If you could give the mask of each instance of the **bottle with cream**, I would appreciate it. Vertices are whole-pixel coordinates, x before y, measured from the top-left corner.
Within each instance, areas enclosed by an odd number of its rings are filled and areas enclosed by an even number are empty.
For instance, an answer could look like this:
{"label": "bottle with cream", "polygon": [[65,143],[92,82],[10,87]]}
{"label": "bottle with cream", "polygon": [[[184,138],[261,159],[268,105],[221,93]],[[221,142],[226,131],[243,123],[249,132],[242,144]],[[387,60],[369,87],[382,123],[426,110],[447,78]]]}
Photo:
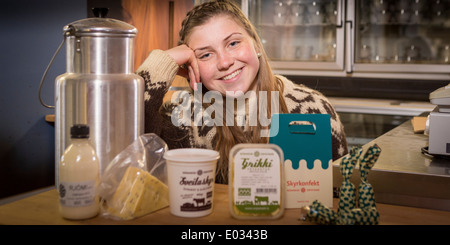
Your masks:
{"label": "bottle with cream", "polygon": [[77,220],[82,219],[87,219],[96,216],[99,212],[99,200],[97,192],[97,186],[99,182],[99,160],[94,149],[89,142],[89,127],[86,125],[78,124],[71,127],[71,143],[62,156],[59,165],[59,201],[60,213],[64,218]]}

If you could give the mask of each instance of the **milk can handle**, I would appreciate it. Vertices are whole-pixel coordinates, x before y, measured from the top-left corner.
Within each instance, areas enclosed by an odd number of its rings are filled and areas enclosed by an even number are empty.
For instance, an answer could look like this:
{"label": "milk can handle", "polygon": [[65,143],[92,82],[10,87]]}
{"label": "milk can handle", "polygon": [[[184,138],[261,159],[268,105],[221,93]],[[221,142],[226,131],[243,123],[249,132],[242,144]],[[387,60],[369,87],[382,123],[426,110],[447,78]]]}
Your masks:
{"label": "milk can handle", "polygon": [[41,79],[39,88],[38,95],[40,102],[44,107],[49,108],[55,108],[55,106],[48,105],[42,100],[41,93],[42,87],[46,76],[56,56],[59,52],[60,50],[63,46],[65,42],[65,38],[63,38],[63,40],[57,49],[51,60],[46,69]]}

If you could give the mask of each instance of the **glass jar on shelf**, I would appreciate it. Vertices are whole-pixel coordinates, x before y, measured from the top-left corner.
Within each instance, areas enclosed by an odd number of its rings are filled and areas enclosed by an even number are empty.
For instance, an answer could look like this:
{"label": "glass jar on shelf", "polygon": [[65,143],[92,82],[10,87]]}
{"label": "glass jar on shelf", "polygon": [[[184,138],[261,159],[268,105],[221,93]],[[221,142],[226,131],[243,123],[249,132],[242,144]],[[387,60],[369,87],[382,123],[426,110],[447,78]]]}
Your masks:
{"label": "glass jar on shelf", "polygon": [[[444,64],[445,59],[443,54],[446,47],[441,45],[450,43],[450,0],[361,0],[356,2],[355,14],[356,18],[355,25],[355,63],[362,63],[385,64],[401,64],[405,65],[420,64]],[[371,60],[366,57],[368,45],[370,46],[372,54]]]}
{"label": "glass jar on shelf", "polygon": [[450,45],[448,44],[444,45],[441,49],[441,53],[440,51],[441,56],[441,60],[440,58],[441,63],[446,64],[450,64]]}
{"label": "glass jar on shelf", "polygon": [[329,44],[336,44],[337,1],[339,0],[292,0],[278,1],[257,0],[248,2],[248,15],[251,22],[255,25],[262,40],[266,51],[271,61],[280,62],[335,62],[336,58],[336,47],[329,48]]}

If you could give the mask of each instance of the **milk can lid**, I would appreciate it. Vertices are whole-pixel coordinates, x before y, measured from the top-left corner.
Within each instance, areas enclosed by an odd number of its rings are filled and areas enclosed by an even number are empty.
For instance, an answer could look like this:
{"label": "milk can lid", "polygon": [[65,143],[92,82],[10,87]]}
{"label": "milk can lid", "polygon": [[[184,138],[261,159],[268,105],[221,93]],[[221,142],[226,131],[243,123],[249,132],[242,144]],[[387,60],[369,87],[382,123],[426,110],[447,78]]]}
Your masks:
{"label": "milk can lid", "polygon": [[137,29],[133,26],[125,22],[116,19],[108,18],[101,18],[96,17],[92,18],[88,18],[79,20],[71,23],[63,27],[66,36],[115,36],[134,37],[137,33]]}

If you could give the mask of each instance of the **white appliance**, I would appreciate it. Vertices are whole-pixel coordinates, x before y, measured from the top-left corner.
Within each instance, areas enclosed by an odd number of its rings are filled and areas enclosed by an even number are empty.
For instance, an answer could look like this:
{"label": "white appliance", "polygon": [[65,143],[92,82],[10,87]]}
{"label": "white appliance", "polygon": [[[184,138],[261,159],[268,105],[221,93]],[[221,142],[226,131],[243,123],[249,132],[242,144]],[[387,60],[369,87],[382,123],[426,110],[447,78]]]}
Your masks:
{"label": "white appliance", "polygon": [[430,113],[429,119],[429,143],[428,152],[431,154],[446,155],[450,155],[450,83],[448,85],[438,89],[430,93],[430,103],[437,105],[435,109]]}

